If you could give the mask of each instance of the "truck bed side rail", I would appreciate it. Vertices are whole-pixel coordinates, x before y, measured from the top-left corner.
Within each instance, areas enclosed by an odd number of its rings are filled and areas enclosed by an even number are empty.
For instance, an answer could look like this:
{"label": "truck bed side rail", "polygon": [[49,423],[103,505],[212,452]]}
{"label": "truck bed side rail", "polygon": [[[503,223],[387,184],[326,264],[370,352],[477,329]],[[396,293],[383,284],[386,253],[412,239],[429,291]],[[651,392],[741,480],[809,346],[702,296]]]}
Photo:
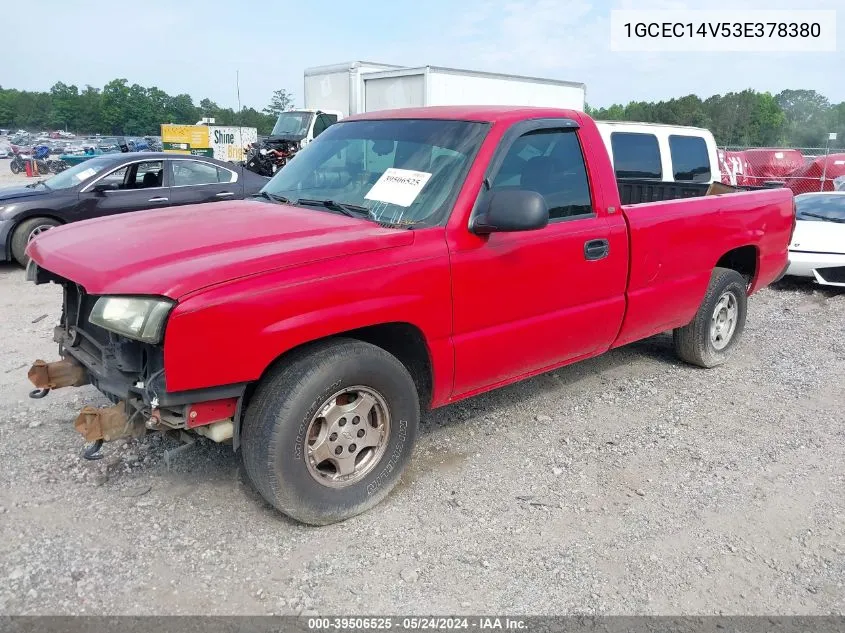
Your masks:
{"label": "truck bed side rail", "polygon": [[[618,188],[622,205],[629,205],[678,199],[704,196],[712,183],[677,182],[670,182],[645,179],[632,179],[624,178],[618,180]],[[758,190],[785,186],[784,182],[777,181],[766,182],[763,186],[737,186],[731,188],[740,191]]]}

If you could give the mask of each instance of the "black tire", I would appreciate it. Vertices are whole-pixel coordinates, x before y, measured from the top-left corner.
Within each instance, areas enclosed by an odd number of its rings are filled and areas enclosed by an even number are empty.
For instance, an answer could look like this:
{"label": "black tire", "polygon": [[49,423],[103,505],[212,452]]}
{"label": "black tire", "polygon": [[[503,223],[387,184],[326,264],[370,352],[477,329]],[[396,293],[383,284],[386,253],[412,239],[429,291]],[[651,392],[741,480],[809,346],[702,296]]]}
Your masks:
{"label": "black tire", "polygon": [[[283,513],[305,524],[325,525],[348,519],[373,507],[383,500],[398,481],[412,453],[420,417],[419,398],[411,375],[398,359],[379,347],[352,339],[337,338],[318,343],[293,354],[268,373],[259,384],[245,414],[241,435],[242,454],[246,473],[261,496]],[[377,391],[383,398],[390,416],[390,428],[381,458],[360,480],[341,488],[333,488],[319,482],[308,466],[306,431],[317,412],[338,391],[351,386],[361,386]]]}
{"label": "black tire", "polygon": [[[723,364],[727,359],[731,350],[741,337],[745,325],[747,310],[747,279],[734,270],[723,268],[715,268],[703,301],[692,322],[685,326],[674,330],[673,336],[676,353],[683,361],[705,368],[710,368]],[[717,306],[726,295],[732,296],[736,309],[735,323],[729,335],[723,335],[717,344],[711,336],[711,326]]]}
{"label": "black tire", "polygon": [[12,173],[15,174],[19,174],[22,170],[22,168],[17,160],[13,159],[10,163],[10,168]]}
{"label": "black tire", "polygon": [[11,250],[13,258],[21,265],[26,267],[29,260],[25,252],[31,233],[38,228],[52,228],[60,225],[60,223],[54,219],[43,217],[34,217],[26,220],[20,223],[13,231],[11,242]]}

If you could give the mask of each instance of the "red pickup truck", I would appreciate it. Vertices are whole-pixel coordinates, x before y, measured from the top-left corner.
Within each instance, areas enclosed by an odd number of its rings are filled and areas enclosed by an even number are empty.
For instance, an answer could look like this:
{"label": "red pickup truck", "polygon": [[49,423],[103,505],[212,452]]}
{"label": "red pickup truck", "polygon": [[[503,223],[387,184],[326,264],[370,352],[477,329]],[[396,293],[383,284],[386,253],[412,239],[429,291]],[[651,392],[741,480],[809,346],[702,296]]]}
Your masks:
{"label": "red pickup truck", "polygon": [[[168,429],[232,443],[256,489],[280,511],[309,524],[328,524],[363,512],[383,499],[398,480],[411,455],[422,410],[442,406],[671,329],[679,357],[703,368],[724,362],[744,329],[747,296],[778,278],[787,266],[788,246],[796,219],[789,189],[730,193],[622,206],[611,163],[595,124],[584,112],[514,107],[441,107],[380,112],[349,118],[331,127],[283,168],[255,199],[149,211],[87,221],[45,232],[30,243],[28,278],[37,283],[55,282],[64,285],[64,309],[55,333],[61,361],[37,361],[28,372],[39,397],[52,388],[92,384],[117,403],[112,407],[82,410],[74,425],[90,443]],[[640,183],[646,197],[663,196],[660,182]]]}

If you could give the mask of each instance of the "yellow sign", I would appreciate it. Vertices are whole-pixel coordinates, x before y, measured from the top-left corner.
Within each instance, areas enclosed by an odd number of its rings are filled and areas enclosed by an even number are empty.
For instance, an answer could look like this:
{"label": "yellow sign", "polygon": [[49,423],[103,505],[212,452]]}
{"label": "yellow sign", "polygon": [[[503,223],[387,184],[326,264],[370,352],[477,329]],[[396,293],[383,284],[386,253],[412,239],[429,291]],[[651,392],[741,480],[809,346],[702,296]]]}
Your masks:
{"label": "yellow sign", "polygon": [[168,143],[173,145],[182,144],[186,144],[188,146],[180,149],[203,148],[211,148],[207,126],[162,124],[161,128],[162,136],[162,143]]}

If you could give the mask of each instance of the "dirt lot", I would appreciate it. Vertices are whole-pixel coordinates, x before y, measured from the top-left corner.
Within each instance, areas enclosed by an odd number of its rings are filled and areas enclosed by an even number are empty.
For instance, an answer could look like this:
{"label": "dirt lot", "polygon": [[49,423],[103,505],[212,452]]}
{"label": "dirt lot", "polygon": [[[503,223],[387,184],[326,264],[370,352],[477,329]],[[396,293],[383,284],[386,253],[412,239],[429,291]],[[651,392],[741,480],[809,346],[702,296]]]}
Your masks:
{"label": "dirt lot", "polygon": [[784,283],[753,298],[745,337],[730,365],[706,372],[675,361],[669,336],[657,338],[427,415],[410,471],[385,503],[363,516],[327,528],[300,527],[274,512],[244,483],[231,450],[203,441],[165,461],[165,452],[177,445],[156,437],[106,447],[101,463],[80,460],[82,441],[70,424],[82,405],[106,402],[90,387],[55,392],[42,400],[27,399],[26,369],[34,358],[56,359],[50,331],[59,315],[59,288],[26,284],[22,269],[0,264],[0,467],[0,613],[23,614],[108,613],[144,614],[385,613],[840,614],[845,612],[845,392],[844,294],[816,290],[806,284]]}

